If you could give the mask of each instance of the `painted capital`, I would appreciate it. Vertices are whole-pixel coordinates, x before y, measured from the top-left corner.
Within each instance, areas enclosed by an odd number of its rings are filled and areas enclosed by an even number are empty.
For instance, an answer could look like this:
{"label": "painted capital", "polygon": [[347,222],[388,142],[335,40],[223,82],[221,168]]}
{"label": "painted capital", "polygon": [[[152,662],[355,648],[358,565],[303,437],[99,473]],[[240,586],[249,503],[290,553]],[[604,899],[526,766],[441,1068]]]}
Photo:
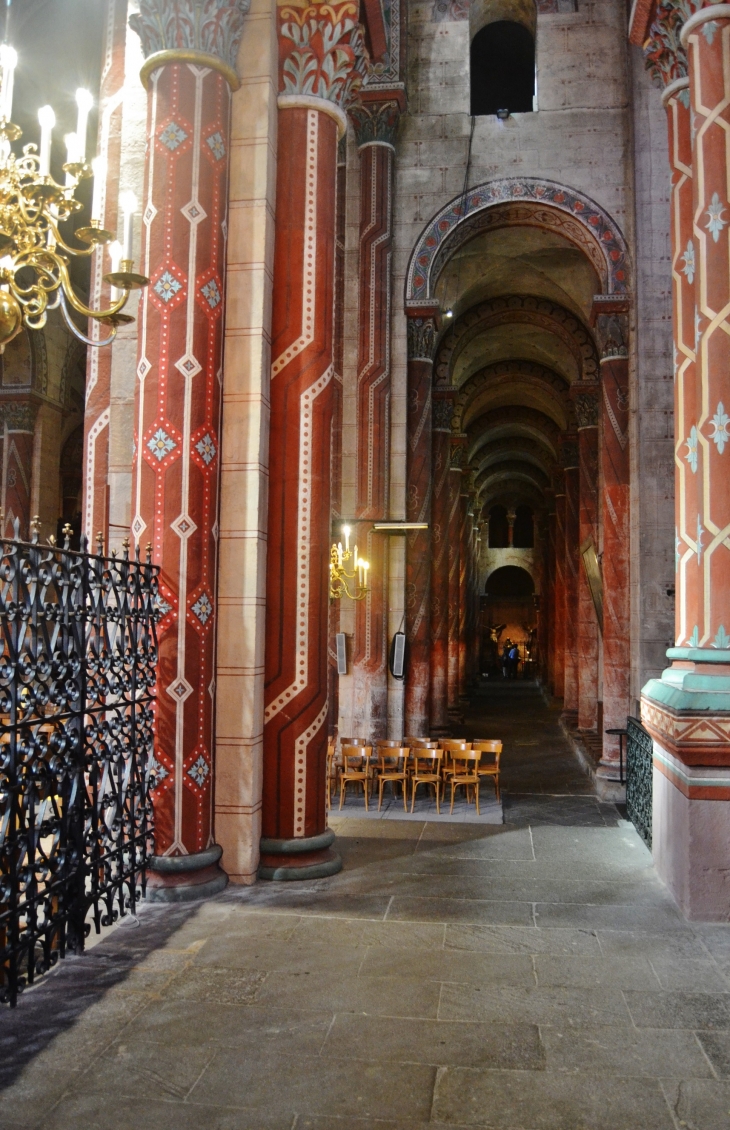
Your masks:
{"label": "painted capital", "polygon": [[358,102],[350,107],[350,116],[354,126],[356,141],[359,148],[374,144],[386,144],[394,147],[400,114],[400,108],[397,101],[393,100]]}
{"label": "painted capital", "polygon": [[649,28],[648,37],[643,45],[646,67],[657,85],[665,86],[687,75],[688,67],[686,51],[680,40],[681,30],[686,20],[702,6],[702,0],[660,0],[656,8],[655,17]]}
{"label": "painted capital", "polygon": [[463,435],[452,437],[450,449],[450,469],[461,472],[466,462],[466,445],[467,437]]}
{"label": "painted capital", "polygon": [[434,317],[409,317],[407,323],[407,351],[409,360],[422,360],[432,362],[436,337],[436,325]]}
{"label": "painted capital", "polygon": [[606,360],[620,358],[628,358],[628,314],[617,312],[598,313],[595,322],[595,329],[601,360]]}
{"label": "painted capital", "polygon": [[37,404],[30,402],[9,401],[4,403],[0,403],[0,426],[7,425],[8,431],[34,433],[35,419],[37,411]]}
{"label": "painted capital", "polygon": [[458,390],[454,386],[432,390],[432,427],[434,431],[443,431],[451,433],[452,429],[452,421],[454,413],[454,400]]}
{"label": "painted capital", "polygon": [[201,55],[208,59],[200,59],[223,73],[232,87],[236,88],[239,84],[236,68],[236,62],[244,18],[250,7],[250,0],[140,0],[140,12],[129,17],[129,25],[139,35],[145,60],[141,75],[143,83],[155,68],[168,62],[183,61],[195,62]]}
{"label": "painted capital", "polygon": [[343,3],[282,3],[278,0],[279,92],[285,96],[324,99],[344,110],[348,107],[361,87],[367,71],[368,59],[362,27],[358,22],[359,3],[348,0]]}
{"label": "painted capital", "polygon": [[599,418],[600,406],[598,385],[586,389],[573,386],[572,393],[578,429],[597,427]]}

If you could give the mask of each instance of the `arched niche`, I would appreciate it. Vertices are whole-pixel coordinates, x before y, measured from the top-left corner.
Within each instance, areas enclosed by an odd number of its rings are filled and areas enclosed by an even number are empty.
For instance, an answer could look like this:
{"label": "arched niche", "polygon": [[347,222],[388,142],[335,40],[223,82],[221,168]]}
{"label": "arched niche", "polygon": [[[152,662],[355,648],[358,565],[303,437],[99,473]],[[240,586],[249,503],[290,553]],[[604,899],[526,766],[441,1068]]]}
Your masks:
{"label": "arched niche", "polygon": [[477,33],[486,25],[500,21],[508,21],[517,23],[523,26],[535,37],[537,23],[537,13],[535,0],[472,0],[469,10],[470,39],[474,38]]}
{"label": "arched niche", "polygon": [[497,566],[487,574],[485,587],[487,595],[496,598],[507,599],[511,598],[522,599],[531,597],[535,591],[535,581],[530,571],[522,566],[507,564]]}
{"label": "arched niche", "polygon": [[405,306],[411,312],[422,306],[433,307],[435,286],[443,266],[459,247],[483,231],[506,226],[530,226],[556,232],[584,252],[598,274],[603,294],[627,294],[629,283],[629,263],[626,243],[620,228],[595,201],[573,189],[545,179],[525,177],[487,182],[455,197],[429,221],[415,245],[409,261],[405,287]]}

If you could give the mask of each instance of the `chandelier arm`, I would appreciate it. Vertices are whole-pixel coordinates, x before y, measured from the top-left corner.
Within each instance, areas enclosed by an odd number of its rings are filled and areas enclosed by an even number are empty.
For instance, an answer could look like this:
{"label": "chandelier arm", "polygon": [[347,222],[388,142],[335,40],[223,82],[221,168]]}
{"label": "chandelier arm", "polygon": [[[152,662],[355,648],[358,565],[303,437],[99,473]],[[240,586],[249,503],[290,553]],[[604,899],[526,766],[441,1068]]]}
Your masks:
{"label": "chandelier arm", "polygon": [[67,264],[59,258],[59,267],[60,281],[65,298],[73,309],[83,316],[97,319],[110,317],[121,312],[125,306],[130,293],[128,289],[123,290],[120,298],[107,309],[95,310],[85,305],[77,297],[72,287]]}
{"label": "chandelier arm", "polygon": [[56,244],[69,254],[78,258],[90,258],[96,249],[96,245],[92,245],[88,248],[76,249],[67,244],[61,235],[56,222],[49,217],[48,222],[49,229],[53,234]]}
{"label": "chandelier arm", "polygon": [[59,291],[60,297],[60,304],[62,315],[67,326],[77,339],[87,345],[94,347],[102,347],[110,345],[114,341],[117,331],[117,326],[112,326],[110,335],[108,338],[97,340],[92,339],[86,336],[80,331],[71,318],[68,308],[65,296],[62,291]]}

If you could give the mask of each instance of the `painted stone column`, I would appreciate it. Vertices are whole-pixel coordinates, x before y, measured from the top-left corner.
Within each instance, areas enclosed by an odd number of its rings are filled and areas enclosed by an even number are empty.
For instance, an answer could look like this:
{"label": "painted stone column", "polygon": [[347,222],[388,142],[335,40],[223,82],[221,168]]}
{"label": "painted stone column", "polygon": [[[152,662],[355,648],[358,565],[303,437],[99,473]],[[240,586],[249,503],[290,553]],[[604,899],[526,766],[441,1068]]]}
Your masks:
{"label": "painted stone column", "polygon": [[235,61],[248,0],[222,3],[217,14],[203,14],[192,0],[143,0],[129,24],[140,35],[145,61],[140,75],[148,90],[148,140],[143,207],[142,271],[151,279],[140,305],[138,351],[132,533],[138,546],[151,541],[153,560],[161,565],[160,596],[163,615],[158,627],[159,659],[155,757],[158,783],[154,791],[156,853],[149,890],[153,899],[195,897],[222,889],[228,879],[217,865],[222,849],[215,844],[212,825],[217,556],[221,384],[231,88],[238,86]]}
{"label": "painted stone column", "polygon": [[[470,597],[471,563],[473,540],[473,521],[471,509],[471,497],[467,489],[461,489],[460,505],[459,604],[458,657],[458,698],[464,700],[467,694],[467,684],[469,676],[468,635],[470,627]],[[469,484],[463,483],[464,488]]]}
{"label": "painted stone column", "polygon": [[678,646],[689,643],[696,621],[694,610],[699,607],[702,578],[702,556],[698,549],[698,516],[701,504],[702,462],[705,447],[699,440],[697,428],[699,392],[696,377],[695,336],[697,329],[695,314],[695,275],[696,269],[689,78],[685,77],[672,82],[662,94],[667,113],[671,180],[672,286],[675,372],[675,505],[676,545],[675,641]]}
{"label": "painted stone column", "polygon": [[[730,650],[730,552],[726,543],[730,519],[730,423],[726,409],[730,402],[730,218],[729,195],[730,141],[730,4],[708,5],[687,20],[680,36],[689,62],[693,203],[693,230],[686,249],[694,278],[694,407],[691,399],[692,369],[684,352],[679,357],[683,380],[675,382],[675,418],[684,424],[679,452],[685,486],[679,497],[685,509],[686,533],[678,522],[677,645],[666,653],[673,665],[642,689],[642,720],[654,739],[653,853],[660,874],[689,918],[724,920],[730,916],[730,885],[727,878],[730,835]],[[676,306],[688,293],[681,278],[687,259],[675,264],[675,340],[685,343],[687,327]],[[675,244],[687,234],[686,185],[674,184]],[[688,156],[680,109],[673,114],[675,157],[672,162],[675,177],[681,151]]]}
{"label": "painted stone column", "polygon": [[[579,468],[579,503],[580,509],[578,542],[580,551],[590,539],[598,553],[598,425],[600,405],[598,386],[591,387],[579,382],[572,389],[577,425]],[[578,729],[595,730],[597,726],[598,670],[599,646],[599,625],[585,569],[579,553],[578,564],[578,592],[577,611],[578,633]]]}
{"label": "painted stone column", "polygon": [[459,692],[460,605],[461,537],[462,516],[461,511],[462,470],[465,454],[466,437],[460,437],[456,440],[452,438],[448,484],[449,495],[448,556],[448,642],[447,687],[448,711],[454,720],[460,719]]}
{"label": "painted stone column", "polygon": [[276,225],[273,292],[268,541],[261,864],[259,873],[263,878],[287,880],[331,875],[341,868],[341,858],[330,848],[335,834],[326,827],[325,770],[327,735],[327,646],[330,528],[330,457],[334,339],[334,286],[337,156],[338,141],[347,128],[344,109],[358,85],[364,49],[355,2],[334,7],[317,3],[305,8],[279,7],[279,72]]}
{"label": "painted stone column", "polygon": [[555,472],[555,571],[554,575],[552,620],[554,627],[552,648],[553,656],[553,680],[552,693],[558,699],[564,698],[566,633],[565,621],[566,615],[565,582],[565,527],[566,499],[564,473],[561,469]]}
{"label": "painted stone column", "polygon": [[[93,186],[98,198],[100,227],[116,231],[117,225],[125,70],[127,0],[107,0],[104,45],[105,64],[99,90],[99,124],[98,153],[105,163],[106,172],[100,183]],[[87,353],[87,372],[85,394],[83,492],[82,504],[83,532],[91,541],[101,531],[108,547],[109,518],[107,501],[111,412],[112,351],[115,345],[109,348],[90,348]],[[91,259],[90,305],[98,310],[109,304],[110,288],[102,279],[109,269],[108,251],[101,247],[96,249]],[[96,319],[90,319],[88,333],[92,340],[98,340],[107,334]]]}
{"label": "painted stone column", "polygon": [[372,521],[389,519],[391,356],[390,345],[393,212],[394,145],[400,111],[396,99],[382,101],[361,103],[351,109],[360,159],[360,218],[358,296],[358,346],[356,411],[357,443],[357,542],[369,566],[370,591],[365,600],[356,604],[352,670],[353,689],[352,732],[375,739],[387,737],[389,540],[382,534],[372,534]]}
{"label": "painted stone column", "polygon": [[[431,453],[432,443],[432,372],[438,307],[434,306],[407,311],[408,384],[406,429],[407,437],[406,466],[406,521],[431,523],[432,479]],[[407,537],[406,556],[406,625],[407,659],[405,694],[405,735],[419,737],[428,735],[430,724],[431,580],[431,528],[410,532]]]}
{"label": "painted stone column", "polygon": [[578,716],[578,583],[580,504],[578,450],[577,436],[571,435],[561,441],[561,457],[563,462],[565,490],[564,536],[564,581],[565,623],[563,715],[570,727],[576,725]]}
{"label": "painted stone column", "polygon": [[544,582],[541,595],[540,634],[539,638],[541,678],[550,690],[554,694],[554,597],[555,575],[555,525],[556,521],[554,491],[551,487],[545,491],[548,511],[546,525]]}
{"label": "painted stone column", "polygon": [[[455,390],[434,389],[433,394],[432,469],[431,544],[432,549],[431,570],[431,656],[430,679],[430,733],[438,736],[448,733],[448,651],[449,629],[449,532],[451,425]],[[410,736],[426,736],[421,734],[414,734]]]}
{"label": "painted stone column", "polygon": [[37,404],[29,401],[7,401],[0,404],[0,434],[2,447],[1,492],[2,535],[11,538],[18,536],[23,540],[29,540],[31,532],[31,497],[34,439]]}
{"label": "painted stone column", "polygon": [[594,302],[594,320],[600,352],[602,410],[600,455],[602,476],[603,538],[602,574],[603,584],[603,750],[597,773],[597,787],[600,795],[607,799],[621,799],[623,791],[620,785],[618,737],[604,732],[609,729],[624,729],[630,706],[629,689],[630,667],[630,458],[629,447],[628,319],[626,302],[600,296]]}

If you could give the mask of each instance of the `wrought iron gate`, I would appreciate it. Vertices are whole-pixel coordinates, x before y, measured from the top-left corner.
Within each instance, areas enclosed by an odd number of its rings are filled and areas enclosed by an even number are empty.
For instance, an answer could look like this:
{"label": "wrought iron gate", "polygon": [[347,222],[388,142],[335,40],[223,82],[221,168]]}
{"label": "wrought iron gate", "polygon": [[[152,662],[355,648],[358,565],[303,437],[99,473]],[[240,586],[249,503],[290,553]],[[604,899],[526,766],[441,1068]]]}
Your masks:
{"label": "wrought iron gate", "polygon": [[649,848],[652,844],[653,763],[653,744],[651,736],[635,718],[629,717],[627,721],[627,755],[626,800],[627,815]]}
{"label": "wrought iron gate", "polygon": [[150,803],[155,672],[156,668],[157,566],[124,553],[110,556],[70,550],[68,535],[63,546],[41,545],[35,532],[31,542],[0,541],[0,1001],[15,1005],[18,993],[68,952],[82,950],[93,919],[97,931],[135,907],[145,889],[145,867],[153,846],[152,808]]}

